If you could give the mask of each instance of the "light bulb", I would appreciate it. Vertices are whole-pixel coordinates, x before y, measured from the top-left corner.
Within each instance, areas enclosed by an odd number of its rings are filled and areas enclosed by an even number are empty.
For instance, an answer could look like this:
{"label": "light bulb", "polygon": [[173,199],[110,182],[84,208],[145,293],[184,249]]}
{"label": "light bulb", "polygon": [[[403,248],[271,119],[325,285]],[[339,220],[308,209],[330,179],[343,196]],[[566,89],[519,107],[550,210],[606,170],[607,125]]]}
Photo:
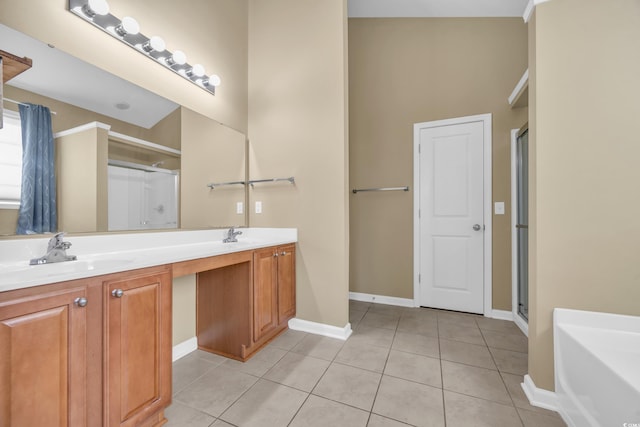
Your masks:
{"label": "light bulb", "polygon": [[216,87],[220,85],[221,84],[221,80],[219,76],[214,74],[214,75],[209,76],[208,81],[205,83],[207,84]]}
{"label": "light bulb", "polygon": [[122,37],[128,34],[133,35],[138,34],[140,29],[138,22],[134,18],[126,16],[128,17],[124,17],[119,25],[115,27],[115,32]]}
{"label": "light bulb", "polygon": [[202,77],[205,73],[205,71],[204,67],[200,64],[196,64],[192,67],[192,71],[191,69],[192,74],[198,77]]}
{"label": "light bulb", "polygon": [[166,48],[165,42],[162,38],[157,36],[153,36],[153,37],[143,44],[142,47],[143,50],[148,53],[152,51],[161,52],[163,52]]}
{"label": "light bulb", "polygon": [[177,65],[182,65],[186,63],[186,56],[183,51],[176,50],[172,55],[172,56],[166,59],[166,63],[170,66]]}
{"label": "light bulb", "polygon": [[96,15],[105,15],[109,14],[110,9],[108,4],[106,0],[88,0],[87,4],[82,7],[82,12],[90,18],[92,18]]}

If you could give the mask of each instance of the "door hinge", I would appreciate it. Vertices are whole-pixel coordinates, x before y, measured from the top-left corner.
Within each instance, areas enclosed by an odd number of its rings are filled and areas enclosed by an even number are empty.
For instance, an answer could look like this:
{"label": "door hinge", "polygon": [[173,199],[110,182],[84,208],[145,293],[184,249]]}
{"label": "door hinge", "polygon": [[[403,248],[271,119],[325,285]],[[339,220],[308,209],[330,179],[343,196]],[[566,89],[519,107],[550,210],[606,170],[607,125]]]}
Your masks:
{"label": "door hinge", "polygon": [[421,218],[421,209],[419,209],[418,213],[418,217]]}
{"label": "door hinge", "polygon": [[418,147],[418,153],[421,153],[421,144],[419,144]]}
{"label": "door hinge", "polygon": [[421,283],[421,274],[419,274],[418,277],[418,282]]}

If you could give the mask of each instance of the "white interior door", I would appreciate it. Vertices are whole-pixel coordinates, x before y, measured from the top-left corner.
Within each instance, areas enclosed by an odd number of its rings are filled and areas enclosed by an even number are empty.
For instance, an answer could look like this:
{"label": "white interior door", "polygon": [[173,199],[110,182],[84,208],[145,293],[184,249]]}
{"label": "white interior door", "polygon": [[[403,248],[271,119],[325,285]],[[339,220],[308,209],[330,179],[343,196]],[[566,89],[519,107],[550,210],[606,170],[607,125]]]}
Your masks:
{"label": "white interior door", "polygon": [[485,121],[474,121],[459,124],[434,125],[426,123],[416,125],[416,136],[418,140],[418,179],[419,216],[418,220],[419,304],[423,306],[484,314],[485,289],[484,236],[485,232],[484,207],[484,157]]}

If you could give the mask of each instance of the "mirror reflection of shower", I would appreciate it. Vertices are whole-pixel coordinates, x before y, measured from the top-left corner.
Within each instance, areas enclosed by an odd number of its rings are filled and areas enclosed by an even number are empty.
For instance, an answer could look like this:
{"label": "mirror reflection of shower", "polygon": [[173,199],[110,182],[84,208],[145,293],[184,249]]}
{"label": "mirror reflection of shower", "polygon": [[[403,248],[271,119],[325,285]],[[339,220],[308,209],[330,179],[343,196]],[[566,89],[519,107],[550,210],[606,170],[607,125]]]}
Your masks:
{"label": "mirror reflection of shower", "polygon": [[177,228],[178,196],[179,175],[177,171],[160,168],[164,161],[154,163],[149,166],[135,163],[115,160],[109,160],[108,173],[108,225],[109,231]]}

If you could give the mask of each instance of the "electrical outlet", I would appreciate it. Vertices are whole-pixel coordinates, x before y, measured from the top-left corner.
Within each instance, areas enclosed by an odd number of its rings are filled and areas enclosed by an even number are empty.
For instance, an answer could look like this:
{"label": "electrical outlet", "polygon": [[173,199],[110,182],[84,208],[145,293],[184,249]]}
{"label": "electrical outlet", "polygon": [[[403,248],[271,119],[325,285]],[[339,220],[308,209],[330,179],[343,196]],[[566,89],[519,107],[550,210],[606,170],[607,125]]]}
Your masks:
{"label": "electrical outlet", "polygon": [[255,204],[255,213],[257,214],[261,214],[262,212],[262,202],[260,201],[256,201]]}
{"label": "electrical outlet", "polygon": [[503,202],[495,202],[495,208],[494,206],[495,215],[504,215],[505,213],[505,203]]}
{"label": "electrical outlet", "polygon": [[236,207],[236,213],[239,214],[243,214],[243,202],[237,202]]}

